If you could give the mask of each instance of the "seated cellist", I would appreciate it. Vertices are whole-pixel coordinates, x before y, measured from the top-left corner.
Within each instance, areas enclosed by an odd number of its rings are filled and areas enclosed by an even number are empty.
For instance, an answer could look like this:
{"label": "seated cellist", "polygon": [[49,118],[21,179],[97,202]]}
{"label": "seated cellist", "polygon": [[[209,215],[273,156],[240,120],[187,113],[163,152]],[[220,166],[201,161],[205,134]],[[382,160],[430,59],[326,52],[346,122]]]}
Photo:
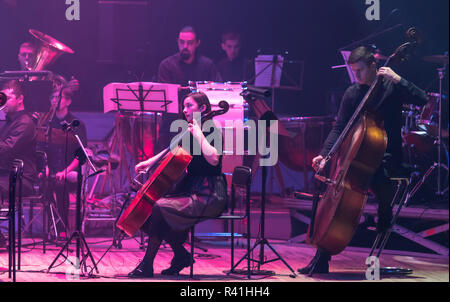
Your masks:
{"label": "seated cellist", "polygon": [[[342,99],[336,122],[326,140],[320,154],[312,160],[312,166],[316,171],[325,165],[324,158],[332,148],[376,77],[377,75],[383,77],[382,85],[379,92],[375,96],[371,103],[371,107],[377,108],[376,113],[383,119],[387,137],[387,148],[382,162],[371,181],[370,189],[378,201],[378,212],[377,233],[385,232],[389,228],[392,217],[392,209],[390,204],[394,194],[394,183],[388,178],[406,169],[402,164],[402,140],[401,136],[402,118],[402,104],[409,104],[424,105],[428,99],[425,92],[399,75],[388,67],[377,68],[374,54],[370,48],[362,46],[353,50],[349,57],[348,62],[356,78],[356,82],[347,88]],[[307,266],[298,270],[300,274],[319,273],[329,273],[330,254],[325,251],[318,249],[315,256]]]}
{"label": "seated cellist", "polygon": [[[210,144],[205,137],[208,133],[202,131],[194,118],[194,113],[199,112],[203,115],[211,111],[211,106],[208,98],[204,93],[198,92],[187,95],[183,102],[183,114],[188,123],[192,149],[196,143],[202,154],[198,155],[190,151],[193,158],[188,167],[186,176],[175,186],[174,190],[156,202],[151,215],[144,224],[142,228],[149,236],[148,243],[144,258],[140,263],[128,276],[134,278],[153,277],[153,262],[163,239],[167,242],[173,250],[174,254],[170,267],[162,271],[161,275],[176,275],[184,268],[190,266],[193,261],[193,256],[183,246],[191,226],[209,218],[217,217],[223,212],[226,206],[226,195],[227,189],[225,177],[222,173],[222,161],[221,148],[217,148]],[[145,170],[155,162],[159,155],[157,155],[147,160],[139,163],[135,167],[136,173]]]}

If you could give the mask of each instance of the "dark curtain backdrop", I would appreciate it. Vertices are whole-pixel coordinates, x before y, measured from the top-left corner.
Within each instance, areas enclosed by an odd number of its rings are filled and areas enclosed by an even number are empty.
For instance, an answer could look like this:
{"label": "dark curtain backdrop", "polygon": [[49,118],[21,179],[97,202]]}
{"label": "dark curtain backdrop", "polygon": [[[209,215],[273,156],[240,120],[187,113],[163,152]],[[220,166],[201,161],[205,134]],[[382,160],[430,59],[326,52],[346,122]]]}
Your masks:
{"label": "dark curtain backdrop", "polygon": [[344,70],[332,70],[330,66],[343,64],[338,49],[373,34],[401,24],[393,29],[366,42],[375,44],[387,56],[400,44],[404,42],[404,33],[408,27],[415,26],[423,31],[424,42],[408,63],[396,68],[401,74],[429,91],[437,91],[437,65],[424,62],[421,58],[426,55],[441,54],[448,50],[448,0],[427,1],[423,0],[381,0],[381,21],[369,21],[364,17],[367,6],[364,0],[327,1],[223,0],[152,0],[114,1],[80,0],[81,21],[67,21],[65,17],[66,4],[64,0],[0,0],[0,70],[9,70],[17,68],[17,51],[21,42],[33,39],[28,33],[28,28],[34,28],[54,37],[75,50],[75,55],[63,55],[50,69],[67,77],[74,75],[80,80],[81,90],[71,108],[75,111],[102,111],[102,87],[111,82],[150,81],[154,80],[159,62],[177,51],[176,36],[181,27],[188,24],[197,28],[201,41],[200,52],[217,61],[223,54],[220,47],[220,34],[227,28],[239,29],[244,37],[242,51],[246,57],[252,58],[259,52],[269,54],[288,52],[290,59],[304,61],[303,91],[277,90],[275,94],[275,112],[281,114],[304,115],[323,115],[332,112],[339,95],[349,83]]}

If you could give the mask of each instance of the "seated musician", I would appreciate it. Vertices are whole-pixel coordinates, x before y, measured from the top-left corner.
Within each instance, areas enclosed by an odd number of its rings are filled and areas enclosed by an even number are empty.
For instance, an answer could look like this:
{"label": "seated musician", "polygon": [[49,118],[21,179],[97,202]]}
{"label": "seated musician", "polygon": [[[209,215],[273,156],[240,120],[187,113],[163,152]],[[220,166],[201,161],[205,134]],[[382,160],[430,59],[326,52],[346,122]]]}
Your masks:
{"label": "seated musician", "polygon": [[[38,131],[39,135],[38,144],[38,148],[45,151],[48,157],[48,167],[50,175],[55,175],[55,181],[49,181],[50,186],[49,189],[52,193],[52,197],[56,202],[57,209],[62,221],[57,224],[58,230],[67,230],[68,225],[69,207],[69,193],[76,191],[76,169],[78,166],[78,161],[76,158],[76,153],[80,146],[73,135],[62,130],[62,124],[66,123],[70,124],[75,120],[79,121],[79,125],[73,128],[71,132],[78,135],[85,145],[87,141],[87,133],[85,124],[76,117],[70,110],[70,106],[72,103],[74,92],[73,88],[70,83],[62,79],[62,83],[61,89],[54,89],[50,98],[50,110],[45,114],[40,114],[38,118]],[[43,132],[47,132],[48,127],[48,136]]]}
{"label": "seated musician", "polygon": [[250,81],[251,84],[254,80],[254,67],[252,62],[251,62],[241,54],[241,43],[242,41],[240,33],[235,31],[227,31],[222,34],[221,39],[221,47],[225,54],[223,58],[219,60],[217,64],[217,68],[224,82],[237,82]]}
{"label": "seated musician", "polygon": [[157,81],[161,83],[166,83],[179,84],[183,86],[187,86],[189,81],[213,81],[220,82],[222,80],[212,60],[207,57],[200,54],[198,49],[200,45],[200,40],[197,33],[193,27],[189,26],[185,26],[180,31],[177,38],[178,48],[179,52],[173,55],[168,57],[161,62],[158,69]]}
{"label": "seated musician", "polygon": [[[372,179],[370,189],[374,194],[379,203],[377,217],[378,215],[377,229],[378,233],[386,232],[392,219],[392,209],[390,204],[394,194],[394,185],[389,178],[405,171],[405,167],[402,163],[402,140],[401,136],[402,118],[402,104],[411,103],[418,105],[424,105],[428,99],[425,92],[399,75],[388,67],[377,68],[373,52],[368,47],[362,46],[353,50],[349,57],[348,62],[356,78],[356,82],[347,89],[342,99],[336,122],[326,140],[320,154],[313,159],[312,165],[315,170],[323,167],[325,163],[324,158],[332,148],[376,77],[380,75],[383,79],[381,90],[369,104],[384,121],[384,126],[387,136],[387,148],[381,164]],[[306,267],[298,269],[299,273],[304,274],[315,273],[328,273],[330,256],[326,251],[318,250],[315,256]]]}
{"label": "seated musician", "polygon": [[[33,184],[35,179],[36,169],[35,157],[36,147],[36,126],[31,116],[25,110],[23,88],[19,81],[10,81],[3,84],[1,92],[6,95],[7,101],[3,109],[6,116],[6,123],[0,131],[0,197],[2,202],[8,198],[9,186],[9,177],[14,159],[19,159],[23,161],[24,165],[22,180],[22,193],[26,195],[33,192]],[[0,231],[0,245],[4,245],[6,241]]]}
{"label": "seated musician", "polygon": [[[207,113],[211,111],[211,106],[208,98],[203,92],[188,94],[183,102],[183,108],[184,117],[188,122],[191,142],[191,146],[195,148],[194,143],[201,151],[201,155],[194,155],[187,169],[187,174],[171,193],[160,199],[155,203],[151,215],[142,228],[149,236],[148,244],[144,258],[140,264],[128,275],[132,278],[153,277],[153,262],[162,241],[165,240],[173,250],[174,254],[170,267],[162,271],[161,275],[176,275],[184,268],[190,266],[193,261],[193,257],[183,246],[188,234],[190,227],[206,219],[216,217],[222,213],[226,206],[226,181],[221,171],[222,165],[222,157],[217,149],[209,143],[205,137],[207,133],[202,131],[197,122],[193,117],[195,112]],[[145,161],[138,163],[135,168],[136,172],[144,171],[155,162],[157,155]]]}

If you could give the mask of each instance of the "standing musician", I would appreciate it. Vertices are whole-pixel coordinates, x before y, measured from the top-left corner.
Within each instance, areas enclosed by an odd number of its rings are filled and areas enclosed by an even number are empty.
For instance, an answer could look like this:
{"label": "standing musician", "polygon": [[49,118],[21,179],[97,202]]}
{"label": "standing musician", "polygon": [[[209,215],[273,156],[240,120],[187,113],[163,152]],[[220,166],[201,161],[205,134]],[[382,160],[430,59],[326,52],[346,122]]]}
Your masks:
{"label": "standing musician", "polygon": [[[6,116],[6,123],[0,131],[0,195],[1,199],[8,196],[9,186],[9,176],[11,169],[13,160],[18,159],[22,160],[24,164],[23,176],[22,177],[23,194],[29,194],[33,192],[33,184],[36,172],[35,154],[36,150],[36,126],[31,116],[25,110],[23,88],[19,81],[10,81],[3,84],[1,92],[6,95],[6,102],[3,109]],[[0,245],[5,244],[6,240],[0,231]]]}
{"label": "standing musician", "polygon": [[[387,148],[381,164],[372,179],[370,188],[379,202],[378,211],[377,233],[385,233],[390,226],[392,215],[391,203],[394,193],[394,185],[389,177],[405,171],[402,161],[402,140],[401,136],[402,118],[402,103],[412,103],[420,106],[426,104],[427,96],[425,92],[399,75],[388,67],[377,68],[374,55],[368,47],[362,46],[353,50],[349,57],[348,62],[356,78],[356,82],[347,89],[342,99],[336,122],[326,140],[322,150],[312,161],[312,166],[316,171],[324,167],[325,163],[324,157],[329,153],[371,85],[377,76],[384,77],[381,89],[371,102],[371,107],[376,108],[378,104],[382,104],[375,112],[383,119],[387,137]],[[318,249],[315,256],[306,267],[298,269],[300,274],[319,273],[328,273],[331,256],[325,251]]]}
{"label": "standing musician", "polygon": [[[128,276],[132,278],[153,277],[153,262],[162,241],[165,240],[173,250],[174,254],[170,267],[162,271],[161,275],[176,275],[184,268],[190,266],[193,261],[192,255],[182,246],[188,234],[190,227],[206,219],[216,217],[222,213],[226,206],[226,180],[221,171],[222,165],[222,157],[216,148],[209,143],[205,137],[206,133],[201,130],[198,123],[193,117],[195,112],[199,112],[203,115],[211,111],[211,107],[208,97],[203,93],[189,93],[183,101],[183,114],[189,125],[189,132],[192,148],[199,148],[201,155],[194,155],[187,169],[187,174],[175,187],[171,193],[160,199],[154,204],[151,215],[145,223],[142,228],[149,236],[147,249],[143,260]],[[136,172],[144,171],[156,161],[158,155],[139,163],[135,167]],[[220,131],[218,126],[214,131]]]}

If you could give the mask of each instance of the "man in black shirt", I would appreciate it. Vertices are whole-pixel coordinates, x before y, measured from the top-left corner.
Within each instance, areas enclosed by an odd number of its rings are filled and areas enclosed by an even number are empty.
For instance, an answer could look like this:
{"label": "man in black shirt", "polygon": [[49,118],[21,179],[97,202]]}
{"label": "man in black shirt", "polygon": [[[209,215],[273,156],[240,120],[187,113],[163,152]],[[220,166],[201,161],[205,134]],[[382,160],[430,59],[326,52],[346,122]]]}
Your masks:
{"label": "man in black shirt", "polygon": [[[177,41],[179,52],[165,59],[160,63],[158,71],[157,82],[164,83],[178,84],[184,86],[188,86],[188,81],[208,81],[221,82],[222,80],[212,60],[202,55],[198,54],[198,48],[200,45],[200,41],[196,32],[192,26],[185,26],[179,33]],[[179,118],[179,114],[173,114],[165,113],[162,119],[162,126],[159,135],[160,139],[157,141],[156,153],[165,148],[169,145],[171,138],[175,135],[169,132],[170,126],[173,121]]]}
{"label": "man in black shirt", "polygon": [[[58,210],[65,226],[68,226],[69,192],[75,190],[77,178],[76,169],[78,166],[78,161],[76,158],[76,153],[80,147],[73,134],[77,134],[84,145],[87,143],[87,133],[85,124],[74,116],[69,110],[73,96],[73,90],[71,86],[64,86],[61,91],[58,89],[54,90],[50,99],[51,107],[55,109],[55,114],[50,123],[50,129],[48,137],[48,142],[39,145],[39,147],[47,152],[49,171],[50,175],[55,175],[54,181],[50,181],[50,190],[54,191]],[[71,124],[75,120],[79,121],[79,125],[71,130],[72,133],[65,133],[62,129],[63,124]]]}
{"label": "man in black shirt", "polygon": [[[24,167],[22,181],[23,194],[30,194],[33,190],[33,182],[35,178],[36,170],[36,161],[35,157],[36,147],[36,126],[30,115],[25,111],[23,89],[18,81],[11,81],[4,84],[1,91],[7,96],[7,101],[3,110],[6,116],[6,123],[0,131],[0,196],[2,200],[8,196],[9,186],[9,176],[12,166],[13,159],[19,159],[23,161]],[[0,244],[5,241],[2,234],[0,232]]]}
{"label": "man in black shirt", "polygon": [[240,53],[241,47],[241,35],[236,32],[231,31],[223,33],[221,41],[221,47],[224,52],[227,55],[216,64],[223,81],[237,82],[241,82],[251,80],[254,74],[254,69],[252,65],[249,61],[244,58]]}
{"label": "man in black shirt", "polygon": [[221,77],[211,59],[199,54],[198,53],[197,49],[200,45],[200,42],[194,29],[190,26],[186,26],[179,32],[178,39],[178,46],[179,52],[163,60],[159,66],[157,80],[162,83],[167,83],[178,84],[183,86],[187,86],[189,81],[213,81],[218,82],[222,81]]}
{"label": "man in black shirt", "polygon": [[[327,138],[319,155],[312,160],[313,169],[323,168],[325,163],[324,158],[332,148],[376,77],[377,75],[383,77],[383,83],[380,91],[369,104],[370,108],[378,113],[383,119],[387,137],[387,148],[381,164],[372,179],[370,188],[379,202],[378,213],[377,232],[384,232],[389,228],[392,217],[392,209],[390,205],[394,194],[394,187],[389,177],[397,175],[406,169],[402,165],[402,140],[401,136],[402,118],[402,104],[411,103],[418,105],[424,105],[427,101],[426,93],[413,84],[400,76],[388,67],[377,68],[373,53],[366,46],[361,46],[351,52],[348,62],[356,78],[357,82],[351,85],[346,91],[342,99],[336,123]],[[304,268],[298,269],[299,273],[308,274],[314,268],[313,272],[320,273],[328,273],[328,261],[332,258],[326,251],[318,250],[312,261]]]}

